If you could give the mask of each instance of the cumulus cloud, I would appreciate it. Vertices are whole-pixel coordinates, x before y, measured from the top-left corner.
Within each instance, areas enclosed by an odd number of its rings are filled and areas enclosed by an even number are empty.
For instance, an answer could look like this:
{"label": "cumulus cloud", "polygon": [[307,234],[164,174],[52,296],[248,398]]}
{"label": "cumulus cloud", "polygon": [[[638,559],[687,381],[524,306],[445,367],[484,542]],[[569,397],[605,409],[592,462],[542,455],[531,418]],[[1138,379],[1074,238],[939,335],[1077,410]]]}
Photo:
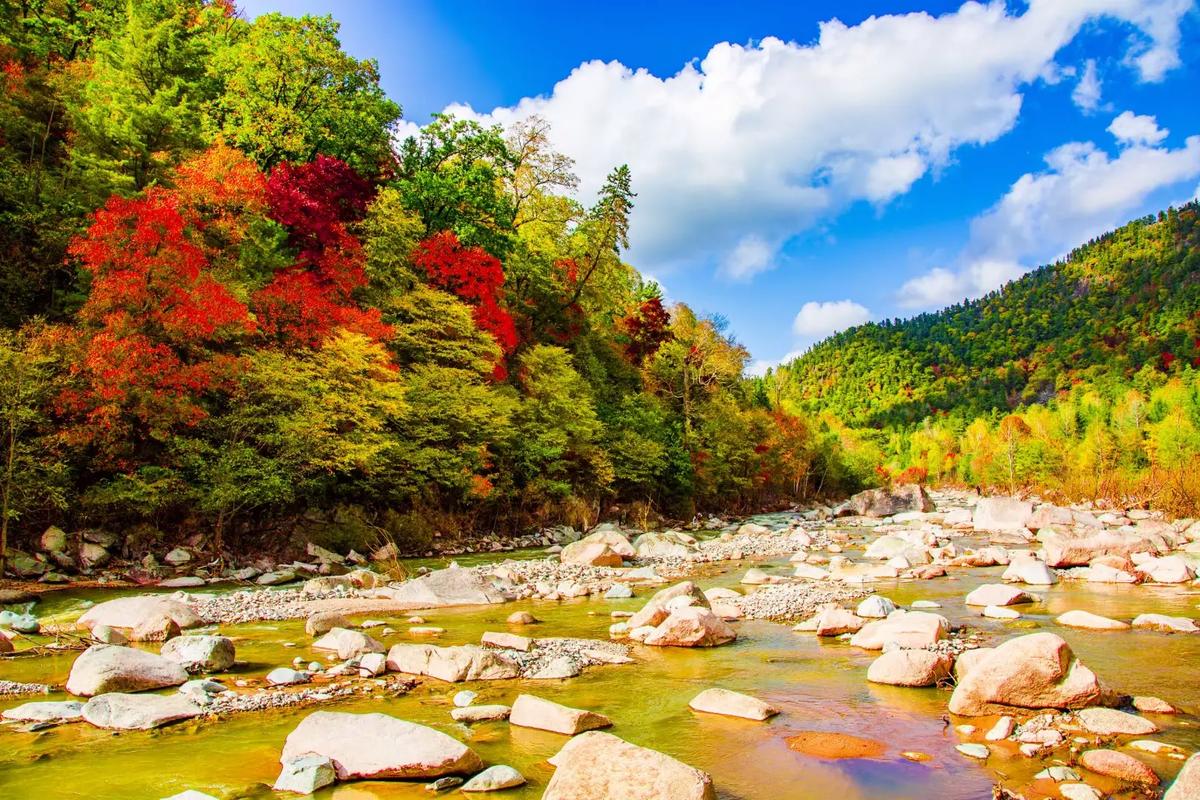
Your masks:
{"label": "cumulus cloud", "polygon": [[836,332],[868,321],[871,316],[869,309],[849,299],[839,301],[821,302],[810,301],[804,304],[794,319],[793,330],[798,336],[810,338],[823,337]]}
{"label": "cumulus cloud", "polygon": [[1099,106],[1102,92],[1101,82],[1097,72],[1095,59],[1088,59],[1085,64],[1084,70],[1072,93],[1072,99],[1076,106],[1082,110],[1089,113],[1097,110]]}
{"label": "cumulus cloud", "polygon": [[1156,117],[1151,115],[1136,115],[1131,111],[1126,110],[1114,119],[1107,129],[1122,144],[1156,145],[1166,138],[1170,131],[1158,127]]}
{"label": "cumulus cloud", "polygon": [[793,237],[860,201],[881,204],[907,192],[920,178],[946,164],[956,147],[992,142],[1013,127],[1021,109],[1024,88],[1041,79],[1056,80],[1060,71],[1054,57],[1087,23],[1103,17],[1123,21],[1132,33],[1127,60],[1143,79],[1156,80],[1178,60],[1179,20],[1189,4],[1179,0],[1031,0],[1022,14],[1010,13],[1003,2],[969,3],[940,17],[924,13],[872,17],[852,27],[835,20],[822,23],[817,40],[806,45],[770,37],[753,44],[718,43],[703,57],[665,78],[615,62],[583,62],[545,94],[487,112],[451,105],[448,112],[506,126],[537,113],[552,123],[554,145],[575,158],[584,200],[589,200],[614,165],[629,163],[638,195],[632,230],[632,260],[663,275],[681,264],[707,263],[729,279],[746,279],[774,264],[777,251]]}
{"label": "cumulus cloud", "polygon": [[1124,222],[1139,212],[1151,194],[1190,182],[1200,175],[1200,136],[1189,137],[1180,149],[1148,146],[1162,139],[1152,117],[1132,118],[1150,121],[1135,123],[1136,134],[1121,126],[1113,132],[1124,146],[1115,158],[1089,141],[1064,144],[1046,155],[1046,171],[1021,175],[996,205],[972,221],[969,243],[960,257],[958,270],[939,267],[905,283],[898,293],[898,303],[909,308],[930,308],[985,293],[1024,273],[1034,259],[1044,261],[1063,255],[1069,249]]}

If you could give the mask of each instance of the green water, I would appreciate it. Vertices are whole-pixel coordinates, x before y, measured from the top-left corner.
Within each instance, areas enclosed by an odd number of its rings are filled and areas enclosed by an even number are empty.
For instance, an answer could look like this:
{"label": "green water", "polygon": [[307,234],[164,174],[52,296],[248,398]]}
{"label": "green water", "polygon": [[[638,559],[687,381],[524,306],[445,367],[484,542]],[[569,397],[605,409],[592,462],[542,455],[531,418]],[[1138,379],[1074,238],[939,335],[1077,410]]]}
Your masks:
{"label": "green water", "polygon": [[[720,797],[747,800],[790,798],[982,798],[998,776],[1019,789],[1044,764],[1015,755],[995,754],[986,765],[963,757],[952,748],[963,739],[943,721],[948,692],[869,685],[864,674],[875,654],[791,631],[789,626],[765,622],[743,622],[736,643],[711,650],[634,647],[635,665],[593,668],[567,681],[513,681],[446,684],[427,678],[410,694],[399,697],[364,697],[323,706],[342,711],[379,711],[431,726],[469,743],[487,762],[512,764],[530,780],[529,786],[499,795],[520,800],[540,797],[553,769],[546,763],[567,737],[496,722],[464,726],[450,720],[451,696],[466,687],[480,693],[479,702],[510,703],[521,692],[531,692],[568,705],[598,710],[615,720],[612,734],[670,754],[713,775]],[[190,722],[156,731],[115,734],[77,723],[30,735],[0,727],[0,797],[45,797],[150,800],[191,788],[226,797],[270,797],[284,738],[311,708],[235,715],[215,722]],[[1129,693],[1156,695],[1188,710],[1200,709],[1200,692],[1193,665],[1200,663],[1200,637],[1142,632],[1096,633],[1058,628],[1052,617],[1074,607],[1124,619],[1146,612],[1193,616],[1200,598],[1194,589],[1063,584],[1044,590],[1044,603],[1021,607],[1027,621],[1062,634],[1102,680]],[[530,635],[606,638],[612,610],[635,610],[645,601],[641,590],[633,600],[532,601],[494,606],[421,612],[430,624],[448,629],[432,641],[445,645],[477,642],[485,630],[506,630],[504,619],[515,610],[528,609],[543,622]],[[235,639],[241,663],[227,679],[259,675],[298,656],[328,663],[328,657],[309,648],[301,620],[226,626],[221,631]],[[980,583],[998,580],[1000,568],[953,571],[949,577],[928,581],[884,581],[874,588],[904,606],[917,599],[935,599],[952,622],[968,622],[998,639],[1027,630],[977,616],[962,605],[962,596]],[[825,762],[787,749],[785,738],[804,730],[838,731],[873,738],[889,746],[882,758]],[[783,710],[772,721],[761,723],[694,713],[686,705],[697,692],[714,685],[760,696]],[[62,683],[76,654],[12,659],[0,663],[0,679]],[[373,782],[348,784],[322,791],[317,798],[430,798],[419,783]],[[1165,730],[1152,738],[1200,750],[1200,733],[1192,716],[1154,718]],[[48,597],[37,612],[80,613],[82,601],[113,597],[117,592],[91,592]],[[708,566],[698,580],[705,587],[734,585],[751,561]],[[1166,778],[1178,770],[1179,761],[1141,755]],[[381,616],[398,630],[384,644],[410,641],[403,618]],[[901,758],[901,751],[922,751],[933,758],[919,764]],[[759,564],[770,571],[787,572],[786,558]],[[3,709],[31,699],[0,701]]]}

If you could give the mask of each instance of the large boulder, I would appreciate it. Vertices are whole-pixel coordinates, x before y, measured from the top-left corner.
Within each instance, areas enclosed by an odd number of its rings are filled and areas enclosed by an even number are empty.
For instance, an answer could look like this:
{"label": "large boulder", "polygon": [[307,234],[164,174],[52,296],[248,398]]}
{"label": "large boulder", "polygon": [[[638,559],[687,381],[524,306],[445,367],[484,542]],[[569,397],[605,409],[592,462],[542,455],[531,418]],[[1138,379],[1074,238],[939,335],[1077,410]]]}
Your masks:
{"label": "large boulder", "polygon": [[1200,752],[1189,757],[1164,796],[1162,800],[1200,800]]}
{"label": "large boulder", "polygon": [[362,779],[426,779],[455,774],[471,774],[483,769],[483,762],[473,750],[455,739],[434,729],[380,713],[356,713],[317,711],[306,717],[287,737],[279,760],[283,765],[307,755],[320,755],[331,760],[339,780]]}
{"label": "large boulder", "polygon": [[189,635],[172,638],[164,644],[161,651],[162,656],[183,666],[189,673],[206,672],[221,672],[230,668],[235,660],[235,648],[232,640],[227,637],[216,635]]}
{"label": "large boulder", "polygon": [[853,495],[847,502],[847,506],[854,515],[878,518],[891,516],[905,512],[929,512],[934,510],[935,506],[922,486],[915,484],[902,484],[886,489],[870,489]]}
{"label": "large boulder", "polygon": [[932,686],[950,677],[954,659],[948,654],[922,649],[894,649],[879,656],[868,668],[867,680],[874,683],[911,687],[921,687]]}
{"label": "large boulder", "polygon": [[703,691],[689,702],[689,707],[697,711],[761,721],[779,713],[779,709],[757,698],[721,688],[711,688]]}
{"label": "large boulder", "polygon": [[986,531],[1008,531],[1023,530],[1028,526],[1033,514],[1032,504],[1015,497],[986,497],[980,499],[975,507],[972,520],[974,529]]}
{"label": "large boulder", "polygon": [[71,669],[66,685],[66,690],[73,695],[87,697],[113,692],[134,692],[180,685],[188,680],[188,673],[180,664],[159,655],[127,647],[98,644],[90,647],[77,657]]}
{"label": "large boulder", "polygon": [[333,628],[311,646],[315,649],[331,651],[336,653],[341,660],[350,659],[370,653],[384,653],[386,649],[382,644],[360,631],[343,628]]}
{"label": "large boulder", "polygon": [[77,622],[89,630],[101,624],[114,628],[132,631],[157,624],[165,618],[170,620],[182,630],[202,625],[202,620],[190,606],[167,595],[142,595],[114,599],[99,603],[86,611]]}
{"label": "large boulder", "polygon": [[1103,693],[1096,675],[1076,659],[1067,642],[1053,633],[1044,632],[1026,635],[1009,640],[992,649],[962,676],[949,701],[949,711],[964,716],[979,716],[1006,712],[1013,707],[1031,709],[1076,709],[1096,705],[1101,701]]}
{"label": "large boulder", "polygon": [[585,539],[568,545],[560,552],[560,560],[562,564],[587,566],[620,567],[623,563],[622,557],[606,543],[601,541],[590,541]]}
{"label": "large boulder", "polygon": [[672,611],[644,640],[645,645],[680,647],[709,647],[721,645],[736,639],[736,633],[732,627],[710,609],[697,606],[686,606]]}
{"label": "large boulder", "polygon": [[926,648],[945,638],[949,630],[949,621],[943,616],[929,612],[897,610],[885,619],[871,622],[863,626],[850,640],[850,644],[868,650],[880,650],[887,646],[893,646],[903,648]]}
{"label": "large boulder", "polygon": [[503,603],[507,599],[501,588],[490,578],[482,576],[470,569],[452,567],[446,569],[433,571],[421,577],[406,581],[398,586],[384,590],[389,598],[397,602],[409,604],[414,608],[427,608],[462,605],[478,605]]}
{"label": "large boulder", "polygon": [[1103,556],[1116,556],[1126,560],[1135,553],[1146,552],[1157,554],[1165,552],[1170,548],[1170,544],[1160,532],[1139,532],[1134,529],[1108,530],[1096,528],[1080,528],[1066,529],[1052,528],[1041,531],[1039,535],[1047,565],[1056,568],[1088,565],[1093,560]]}
{"label": "large boulder", "polygon": [[84,720],[97,727],[114,730],[148,730],[197,716],[201,713],[201,708],[182,694],[169,695],[106,693],[94,697],[84,704],[81,713]]}
{"label": "large boulder", "polygon": [[484,680],[507,679],[518,677],[520,667],[496,651],[472,645],[446,647],[424,644],[397,644],[392,646],[387,655],[387,667],[389,671],[428,676],[449,682],[459,682],[469,680]]}
{"label": "large boulder", "polygon": [[711,776],[662,753],[634,745],[607,733],[591,731],[572,738],[551,760],[557,768],[543,795],[542,800],[672,800],[716,800]]}
{"label": "large boulder", "polygon": [[659,591],[652,596],[643,607],[628,620],[629,629],[645,626],[657,626],[670,615],[671,610],[691,605],[707,608],[711,606],[707,598],[697,585],[690,581],[684,581]]}
{"label": "large boulder", "polygon": [[571,736],[586,731],[609,727],[613,724],[609,717],[588,710],[571,708],[533,695],[521,694],[513,703],[509,717],[510,724],[549,731]]}
{"label": "large boulder", "polygon": [[637,537],[632,543],[637,557],[642,559],[651,558],[685,558],[695,550],[695,541],[692,537],[672,531],[667,531],[662,533],[652,532],[643,534]]}

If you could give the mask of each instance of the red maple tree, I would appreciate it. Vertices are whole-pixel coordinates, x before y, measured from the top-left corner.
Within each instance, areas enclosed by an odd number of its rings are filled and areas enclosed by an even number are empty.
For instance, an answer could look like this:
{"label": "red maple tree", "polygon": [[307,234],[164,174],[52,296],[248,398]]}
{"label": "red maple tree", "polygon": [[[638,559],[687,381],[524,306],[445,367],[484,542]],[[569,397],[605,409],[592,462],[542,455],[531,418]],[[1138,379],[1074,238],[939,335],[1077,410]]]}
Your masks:
{"label": "red maple tree", "polygon": [[[414,262],[425,271],[432,285],[456,295],[474,307],[474,319],[479,328],[488,332],[495,338],[505,356],[511,355],[520,344],[513,318],[500,302],[500,291],[505,279],[503,268],[499,260],[480,247],[463,247],[454,232],[444,231],[433,235],[420,242],[414,255]],[[498,381],[507,376],[506,365],[501,361],[497,363],[494,375]]]}
{"label": "red maple tree", "polygon": [[372,187],[341,160],[320,155],[311,163],[296,165],[283,163],[271,173],[266,189],[270,217],[288,230],[289,245],[296,249],[296,260],[288,267],[278,271],[267,285],[255,294],[252,303],[265,331],[287,346],[317,346],[339,327],[379,340],[390,338],[392,328],[382,321],[379,309],[362,308],[352,294],[368,283],[362,246],[346,227],[363,216],[372,196]]}

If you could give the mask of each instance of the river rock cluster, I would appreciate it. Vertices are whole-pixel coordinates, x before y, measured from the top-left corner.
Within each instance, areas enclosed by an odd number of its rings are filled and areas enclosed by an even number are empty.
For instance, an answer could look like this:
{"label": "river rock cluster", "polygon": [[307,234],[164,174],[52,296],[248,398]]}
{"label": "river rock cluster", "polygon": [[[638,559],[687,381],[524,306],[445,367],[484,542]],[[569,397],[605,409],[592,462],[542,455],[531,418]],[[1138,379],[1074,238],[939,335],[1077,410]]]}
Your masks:
{"label": "river rock cluster", "polygon": [[[1053,783],[1064,798],[1101,797],[1089,775],[1135,788],[1160,785],[1153,758],[1185,759],[1188,752],[1154,738],[1178,713],[1167,699],[1128,696],[1076,656],[1069,641],[1071,630],[1193,635],[1200,631],[1194,618],[1150,613],[1117,620],[1080,606],[1056,615],[1056,631],[1020,632],[1024,609],[1038,606],[1049,587],[1074,582],[1194,586],[1200,562],[1200,522],[1167,520],[1154,512],[1081,507],[904,486],[858,494],[844,504],[730,522],[709,517],[677,530],[638,532],[607,523],[585,533],[563,528],[544,532],[542,556],[427,571],[403,582],[391,581],[360,558],[309,547],[313,564],[279,565],[253,578],[260,586],[222,593],[194,591],[124,597],[93,605],[71,626],[41,623],[28,608],[5,612],[2,640],[11,652],[20,632],[73,634],[87,647],[76,659],[65,687],[77,700],[29,702],[6,710],[3,718],[28,730],[75,722],[120,731],[144,730],[189,719],[329,704],[353,697],[403,695],[418,682],[567,681],[592,668],[636,664],[641,647],[718,647],[737,640],[741,620],[772,620],[871,656],[863,678],[869,683],[912,688],[942,687],[961,757],[982,761],[1015,755],[1049,764],[1036,779]],[[492,791],[525,783],[525,778],[508,764],[487,765],[469,746],[433,729],[384,714],[351,714],[321,710],[307,716],[285,743],[276,790],[307,793],[339,781],[386,778],[429,781],[430,788]],[[544,797],[715,797],[710,775],[600,730],[621,724],[598,709],[573,709],[526,692],[509,704],[474,704],[475,691],[458,692],[450,716],[462,725],[497,722],[573,736],[552,761],[557,769]],[[606,640],[540,636],[531,611],[517,611],[473,644],[438,645],[443,629],[413,611],[525,601],[564,602],[587,597],[613,602],[641,599],[630,611],[616,606]],[[309,644],[325,660],[279,665],[261,677],[221,676],[238,663],[234,640],[220,633],[219,625],[304,618]],[[997,567],[995,579],[964,591],[958,600],[895,602],[876,586],[911,579],[929,581],[977,567]],[[766,721],[780,710],[756,698],[713,685],[690,701],[692,712]],[[1196,797],[1200,771],[1193,756],[1167,793],[1170,800]],[[733,569],[737,585],[702,589],[692,576],[705,571]],[[1008,637],[960,623],[964,616],[1015,626]],[[408,641],[388,642],[396,614],[408,614]],[[388,733],[371,747],[351,746],[368,726]],[[37,684],[0,683],[0,694],[52,690]],[[182,573],[191,555],[182,549],[165,560]],[[946,602],[958,603],[957,625],[943,611]],[[208,579],[176,585],[199,589]],[[378,615],[355,625],[350,616]]]}

